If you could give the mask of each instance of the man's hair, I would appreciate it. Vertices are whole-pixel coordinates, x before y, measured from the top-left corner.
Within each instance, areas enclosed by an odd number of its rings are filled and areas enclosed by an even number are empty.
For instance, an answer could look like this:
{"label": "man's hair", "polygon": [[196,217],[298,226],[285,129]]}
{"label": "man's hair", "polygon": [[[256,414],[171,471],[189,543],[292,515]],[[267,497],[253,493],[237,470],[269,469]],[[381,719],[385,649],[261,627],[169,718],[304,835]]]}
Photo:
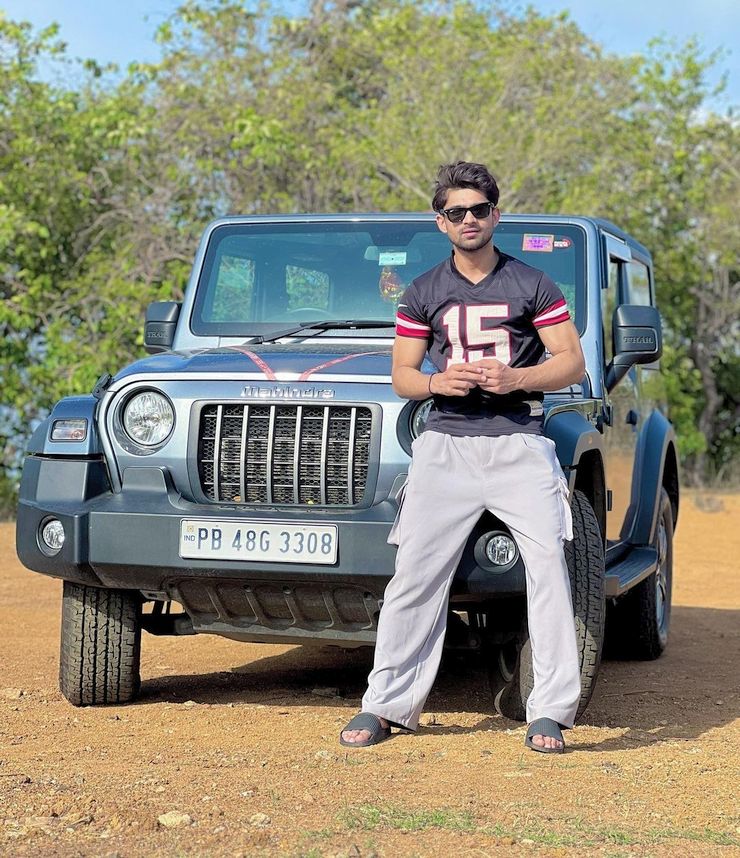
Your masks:
{"label": "man's hair", "polygon": [[484,165],[472,162],[458,161],[450,164],[441,165],[437,176],[432,206],[435,212],[440,212],[445,206],[449,190],[466,188],[478,190],[495,206],[499,199],[499,190],[495,179]]}

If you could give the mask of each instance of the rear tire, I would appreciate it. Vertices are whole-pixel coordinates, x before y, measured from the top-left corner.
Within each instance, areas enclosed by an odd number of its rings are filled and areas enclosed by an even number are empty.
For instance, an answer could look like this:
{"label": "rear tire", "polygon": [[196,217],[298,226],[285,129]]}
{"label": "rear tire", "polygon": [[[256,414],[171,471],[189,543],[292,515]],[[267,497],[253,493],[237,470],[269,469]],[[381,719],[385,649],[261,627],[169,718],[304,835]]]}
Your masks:
{"label": "rear tire", "polygon": [[137,697],[140,686],[141,599],[130,591],[89,587],[65,581],[63,591],[59,680],[61,693],[75,706],[128,703]]}
{"label": "rear tire", "polygon": [[[605,580],[603,540],[596,516],[586,496],[581,491],[574,491],[571,500],[574,539],[565,543],[565,554],[570,576],[581,680],[581,693],[577,717],[583,713],[591,698],[599,671],[604,633],[605,607]],[[500,714],[510,719],[526,721],[526,703],[534,684],[531,645],[525,615],[518,633],[507,643],[495,649],[489,658],[489,677],[495,707]]]}
{"label": "rear tire", "polygon": [[662,488],[656,532],[653,545],[657,549],[658,561],[656,571],[638,584],[623,596],[608,610],[606,632],[608,657],[641,660],[653,660],[659,657],[667,645],[669,630],[672,598],[673,520],[671,502],[666,490]]}

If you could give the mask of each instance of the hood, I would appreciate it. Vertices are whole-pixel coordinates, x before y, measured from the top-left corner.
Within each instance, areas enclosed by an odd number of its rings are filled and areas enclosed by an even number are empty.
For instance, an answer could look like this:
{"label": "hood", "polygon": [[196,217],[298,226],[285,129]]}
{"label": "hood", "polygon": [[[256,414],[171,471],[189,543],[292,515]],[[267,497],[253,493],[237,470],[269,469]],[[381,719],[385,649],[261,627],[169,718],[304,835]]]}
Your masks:
{"label": "hood", "polygon": [[149,374],[156,376],[167,374],[240,373],[247,375],[262,373],[266,380],[283,380],[286,376],[293,380],[314,380],[324,374],[353,376],[364,375],[391,377],[391,348],[386,344],[380,346],[345,343],[309,344],[285,344],[241,345],[237,346],[163,353],[142,359],[128,366],[115,376],[116,382],[133,375]]}

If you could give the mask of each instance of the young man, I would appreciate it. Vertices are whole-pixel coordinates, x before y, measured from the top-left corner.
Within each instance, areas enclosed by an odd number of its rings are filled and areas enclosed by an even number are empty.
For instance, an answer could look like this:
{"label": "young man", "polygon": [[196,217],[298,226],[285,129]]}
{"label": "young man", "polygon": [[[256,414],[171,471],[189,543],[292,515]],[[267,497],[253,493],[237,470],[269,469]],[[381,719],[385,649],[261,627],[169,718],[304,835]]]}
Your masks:
{"label": "young man", "polygon": [[[386,590],[379,621],[374,663],[361,711],[339,735],[343,746],[373,745],[389,736],[391,725],[414,731],[440,662],[445,634],[449,588],[469,533],[485,508],[505,522],[514,535],[526,568],[528,616],[535,685],[527,703],[527,747],[547,754],[564,750],[561,728],[573,726],[580,695],[580,677],[568,573],[562,543],[573,536],[564,480],[552,442],[543,436],[542,391],[556,390],[582,379],[585,367],[578,336],[559,288],[543,273],[497,250],[491,239],[499,219],[497,183],[483,164],[460,162],[440,167],[433,203],[437,224],[452,242],[452,256],[414,281],[399,303],[393,357],[393,388],[399,395],[416,401],[434,395],[434,405],[422,435],[415,441],[408,481],[392,538],[399,543],[395,573]],[[419,371],[427,351],[437,371],[429,376]],[[545,347],[553,357],[544,361]]]}

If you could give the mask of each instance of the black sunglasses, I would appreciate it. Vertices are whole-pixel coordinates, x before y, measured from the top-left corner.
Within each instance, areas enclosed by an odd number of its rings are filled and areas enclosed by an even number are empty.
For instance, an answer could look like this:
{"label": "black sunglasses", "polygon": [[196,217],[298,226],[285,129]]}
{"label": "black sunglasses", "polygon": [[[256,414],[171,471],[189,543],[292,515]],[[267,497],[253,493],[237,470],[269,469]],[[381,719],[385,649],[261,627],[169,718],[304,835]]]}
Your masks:
{"label": "black sunglasses", "polygon": [[461,223],[469,210],[477,220],[487,218],[491,210],[496,206],[490,202],[484,202],[468,207],[454,207],[447,209],[442,209],[441,213],[445,215],[451,223]]}

